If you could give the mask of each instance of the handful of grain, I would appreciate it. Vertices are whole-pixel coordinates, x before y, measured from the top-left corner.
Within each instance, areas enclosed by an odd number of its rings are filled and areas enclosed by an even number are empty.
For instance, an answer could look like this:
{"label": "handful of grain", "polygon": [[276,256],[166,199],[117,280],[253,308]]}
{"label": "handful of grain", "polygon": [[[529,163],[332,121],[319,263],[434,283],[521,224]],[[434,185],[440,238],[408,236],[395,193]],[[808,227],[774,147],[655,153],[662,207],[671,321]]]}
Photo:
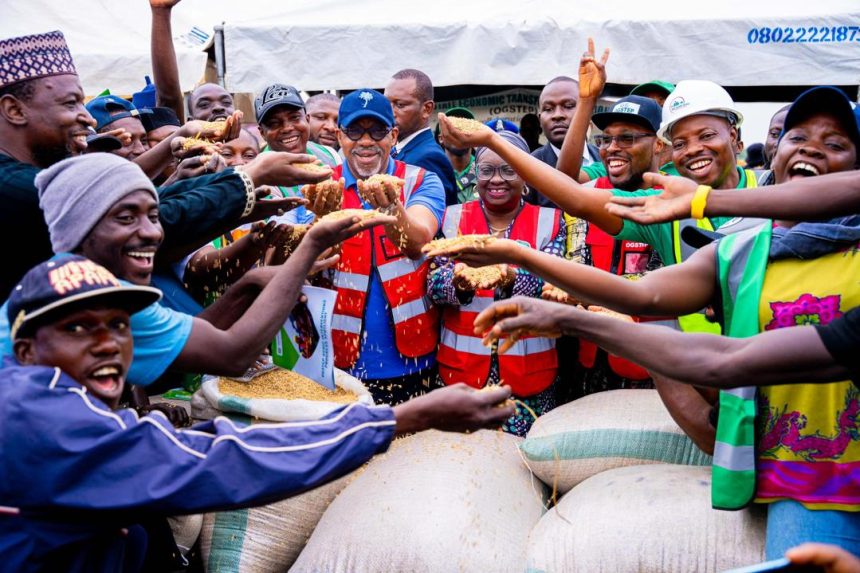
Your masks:
{"label": "handful of grain", "polygon": [[202,131],[207,132],[215,132],[222,135],[226,128],[227,123],[226,120],[220,120],[218,121],[208,121],[202,122]]}
{"label": "handful of grain", "polygon": [[447,120],[459,131],[466,134],[473,133],[485,127],[482,123],[476,120],[467,118],[457,117],[448,117]]}
{"label": "handful of grain", "polygon": [[333,391],[305,377],[288,370],[278,368],[270,372],[257,376],[249,382],[239,382],[223,377],[218,379],[219,390],[223,394],[244,398],[294,400],[299,399],[315,401],[339,403],[349,403],[357,401],[357,395],[340,387]]}
{"label": "handful of grain", "polygon": [[355,209],[346,209],[344,210],[335,211],[326,215],[319,220],[322,221],[335,221],[351,217],[358,217],[361,221],[373,219],[385,215],[377,210]]}
{"label": "handful of grain", "polygon": [[332,170],[330,168],[320,163],[314,162],[308,163],[293,163],[292,166],[298,169],[312,173],[317,174],[327,173]]}
{"label": "handful of grain", "polygon": [[370,184],[377,183],[381,185],[387,183],[395,187],[398,191],[404,187],[405,183],[403,179],[387,174],[376,174],[365,180],[365,183]]}
{"label": "handful of grain", "polygon": [[459,236],[452,238],[444,238],[431,241],[422,248],[423,252],[440,251],[450,251],[462,247],[483,247],[491,243],[497,239],[492,235],[468,234]]}
{"label": "handful of grain", "polygon": [[182,150],[187,152],[193,149],[200,149],[208,147],[212,145],[212,144],[209,140],[200,138],[201,137],[193,137],[185,138],[182,144]]}
{"label": "handful of grain", "polygon": [[499,265],[486,266],[474,268],[467,266],[457,271],[457,274],[476,287],[493,288],[501,283],[505,277]]}
{"label": "handful of grain", "polygon": [[340,193],[339,182],[330,179],[311,185],[306,185],[301,188],[301,191],[303,195],[312,205],[320,194],[327,194],[333,191]]}

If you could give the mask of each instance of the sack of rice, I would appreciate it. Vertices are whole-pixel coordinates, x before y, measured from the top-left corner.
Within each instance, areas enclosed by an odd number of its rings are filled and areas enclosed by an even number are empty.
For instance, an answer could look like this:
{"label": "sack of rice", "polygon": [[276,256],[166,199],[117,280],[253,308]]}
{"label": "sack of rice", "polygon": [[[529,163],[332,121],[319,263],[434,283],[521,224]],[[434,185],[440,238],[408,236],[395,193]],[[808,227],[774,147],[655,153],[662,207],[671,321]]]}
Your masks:
{"label": "sack of rice", "polygon": [[208,514],[204,516],[201,538],[201,552],[205,570],[211,573],[276,573],[288,571],[305,544],[329,504],[355,475],[351,474],[330,483],[291,498],[268,505],[254,508]]}
{"label": "sack of rice", "polygon": [[712,510],[710,500],[711,468],[660,464],[612,469],[589,478],[566,494],[556,507],[549,510],[531,532],[528,548],[528,572],[577,573],[662,573],[715,572],[762,561],[764,557],[765,511],[760,507],[738,511]]}
{"label": "sack of rice", "polygon": [[[204,377],[200,392],[210,406],[221,412],[234,412],[265,420],[283,422],[318,419],[347,403],[356,401],[373,406],[371,394],[359,380],[341,370],[335,369],[335,382],[337,389],[332,391],[309,379],[290,371],[277,368],[258,376],[247,382],[209,376]],[[205,410],[198,407],[199,412]]]}
{"label": "sack of rice", "polygon": [[328,508],[290,573],[389,572],[394,571],[427,572],[465,571],[522,572],[526,564],[526,543],[529,532],[543,513],[545,492],[540,482],[532,479],[517,450],[519,438],[498,432],[482,431],[468,435],[428,431],[395,442],[388,453],[374,459],[362,474],[345,489]]}
{"label": "sack of rice", "polygon": [[704,466],[711,464],[711,457],[700,450],[674,421],[663,404],[656,390],[637,390],[605,391],[589,395],[548,412],[535,421],[521,447],[527,464],[537,477],[563,494],[585,479],[606,470],[624,466],[661,463]]}

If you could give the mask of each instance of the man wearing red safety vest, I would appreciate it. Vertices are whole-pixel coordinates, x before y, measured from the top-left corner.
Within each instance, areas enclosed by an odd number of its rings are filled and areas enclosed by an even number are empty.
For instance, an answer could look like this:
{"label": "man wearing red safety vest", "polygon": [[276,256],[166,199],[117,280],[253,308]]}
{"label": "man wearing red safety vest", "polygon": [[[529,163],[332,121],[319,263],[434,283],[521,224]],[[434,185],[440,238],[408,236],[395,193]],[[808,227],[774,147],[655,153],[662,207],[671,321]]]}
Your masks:
{"label": "man wearing red safety vest", "polygon": [[[397,404],[425,391],[436,374],[436,350],[438,339],[438,315],[426,299],[426,280],[428,265],[421,253],[421,247],[436,235],[445,209],[445,194],[438,176],[421,168],[391,159],[390,153],[398,134],[391,105],[382,93],[369,89],[359,89],[346,96],[340,106],[338,139],[346,162],[335,169],[334,179],[343,178],[343,209],[379,209],[396,217],[398,222],[361,233],[342,244],[340,260],[335,268],[334,285],[338,292],[333,318],[332,334],[336,365],[362,380],[369,389],[377,403]],[[369,178],[379,174],[391,175],[405,181],[403,187],[387,182],[367,182]]]}

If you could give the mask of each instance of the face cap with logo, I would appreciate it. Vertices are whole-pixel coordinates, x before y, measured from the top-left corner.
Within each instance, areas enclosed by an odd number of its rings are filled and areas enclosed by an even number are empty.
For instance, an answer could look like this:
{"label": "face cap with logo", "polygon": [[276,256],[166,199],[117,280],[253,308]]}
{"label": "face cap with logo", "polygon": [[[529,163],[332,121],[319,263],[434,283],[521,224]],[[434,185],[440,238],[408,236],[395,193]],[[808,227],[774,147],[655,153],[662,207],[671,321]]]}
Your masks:
{"label": "face cap with logo", "polygon": [[129,101],[114,95],[105,95],[94,98],[84,106],[97,122],[96,129],[100,130],[105,127],[118,120],[129,117],[135,117],[139,119],[142,114],[152,114],[151,110],[139,110]]}
{"label": "face cap with logo", "polygon": [[394,116],[392,106],[382,93],[368,88],[364,88],[353,91],[343,98],[339,110],[340,127],[348,127],[362,118],[372,118],[381,122],[388,128],[394,127]]}
{"label": "face cap with logo", "polygon": [[259,124],[262,124],[267,114],[277,107],[282,106],[286,106],[297,109],[305,110],[305,104],[295,87],[283,84],[274,84],[265,88],[255,99],[255,113]]}
{"label": "face cap with logo", "polygon": [[519,130],[518,126],[514,123],[508,120],[505,120],[501,118],[493,118],[484,123],[485,125],[497,132],[508,131],[518,134]]}
{"label": "face cap with logo", "polygon": [[738,111],[732,98],[724,88],[713,82],[705,80],[684,80],[679,82],[676,88],[668,97],[663,105],[662,114],[662,122],[657,134],[664,141],[671,143],[671,130],[674,124],[680,120],[695,115],[710,115],[724,118],[732,125],[738,127],[742,124],[743,118],[742,114]]}
{"label": "face cap with logo", "polygon": [[593,114],[592,121],[599,129],[604,130],[611,124],[617,122],[633,123],[641,126],[651,132],[656,132],[660,126],[661,116],[661,107],[653,100],[642,96],[632,95],[618,100],[609,111]]}
{"label": "face cap with logo", "polygon": [[121,309],[134,313],[161,299],[161,292],[153,287],[122,285],[110,271],[84,257],[76,255],[65,255],[42,263],[32,268],[12,291],[7,306],[10,336],[13,340],[26,334],[34,324],[47,324],[55,317],[63,316],[77,309],[100,306]]}

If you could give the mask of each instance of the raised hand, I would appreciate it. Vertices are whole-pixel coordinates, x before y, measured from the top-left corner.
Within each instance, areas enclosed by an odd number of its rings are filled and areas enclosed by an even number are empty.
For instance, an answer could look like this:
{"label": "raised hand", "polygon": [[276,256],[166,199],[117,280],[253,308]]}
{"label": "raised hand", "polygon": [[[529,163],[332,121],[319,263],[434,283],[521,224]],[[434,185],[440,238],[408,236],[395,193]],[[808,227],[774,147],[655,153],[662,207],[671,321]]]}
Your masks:
{"label": "raised hand", "polygon": [[400,203],[400,187],[392,182],[388,181],[372,181],[358,180],[357,185],[357,190],[360,196],[373,208],[383,211]]}
{"label": "raised hand", "polygon": [[592,38],[588,38],[588,49],[584,54],[580,61],[579,68],[579,92],[580,98],[595,98],[599,97],[603,90],[607,80],[605,66],[610,53],[609,48],[605,49],[600,61],[596,61],[595,54],[594,42]]}
{"label": "raised hand", "polygon": [[302,193],[307,199],[309,203],[308,208],[320,218],[332,212],[337,211],[342,209],[344,186],[344,179],[340,178],[338,181],[328,180],[315,184],[307,185],[302,188]]}
{"label": "raised hand", "polygon": [[658,186],[663,188],[662,194],[646,196],[613,196],[606,206],[606,210],[613,215],[642,224],[650,224],[683,219],[691,217],[691,202],[699,185],[692,180],[682,177],[662,175],[655,173],[646,173],[643,177],[645,184],[652,187]]}
{"label": "raised hand", "polygon": [[180,2],[182,0],[149,0],[151,8],[156,9],[170,9]]}
{"label": "raised hand", "polygon": [[443,256],[455,259],[472,267],[478,267],[503,263],[518,263],[518,253],[523,247],[515,241],[507,239],[496,239],[485,243],[476,245],[463,244],[448,248],[434,249],[429,246],[425,248],[427,257]]}
{"label": "raised hand", "polygon": [[332,173],[330,169],[312,171],[295,166],[298,164],[313,163],[317,161],[313,156],[305,154],[296,154],[285,152],[266,152],[259,155],[253,160],[241,167],[251,178],[257,186],[264,185],[283,186],[287,187],[320,182],[330,178]]}

